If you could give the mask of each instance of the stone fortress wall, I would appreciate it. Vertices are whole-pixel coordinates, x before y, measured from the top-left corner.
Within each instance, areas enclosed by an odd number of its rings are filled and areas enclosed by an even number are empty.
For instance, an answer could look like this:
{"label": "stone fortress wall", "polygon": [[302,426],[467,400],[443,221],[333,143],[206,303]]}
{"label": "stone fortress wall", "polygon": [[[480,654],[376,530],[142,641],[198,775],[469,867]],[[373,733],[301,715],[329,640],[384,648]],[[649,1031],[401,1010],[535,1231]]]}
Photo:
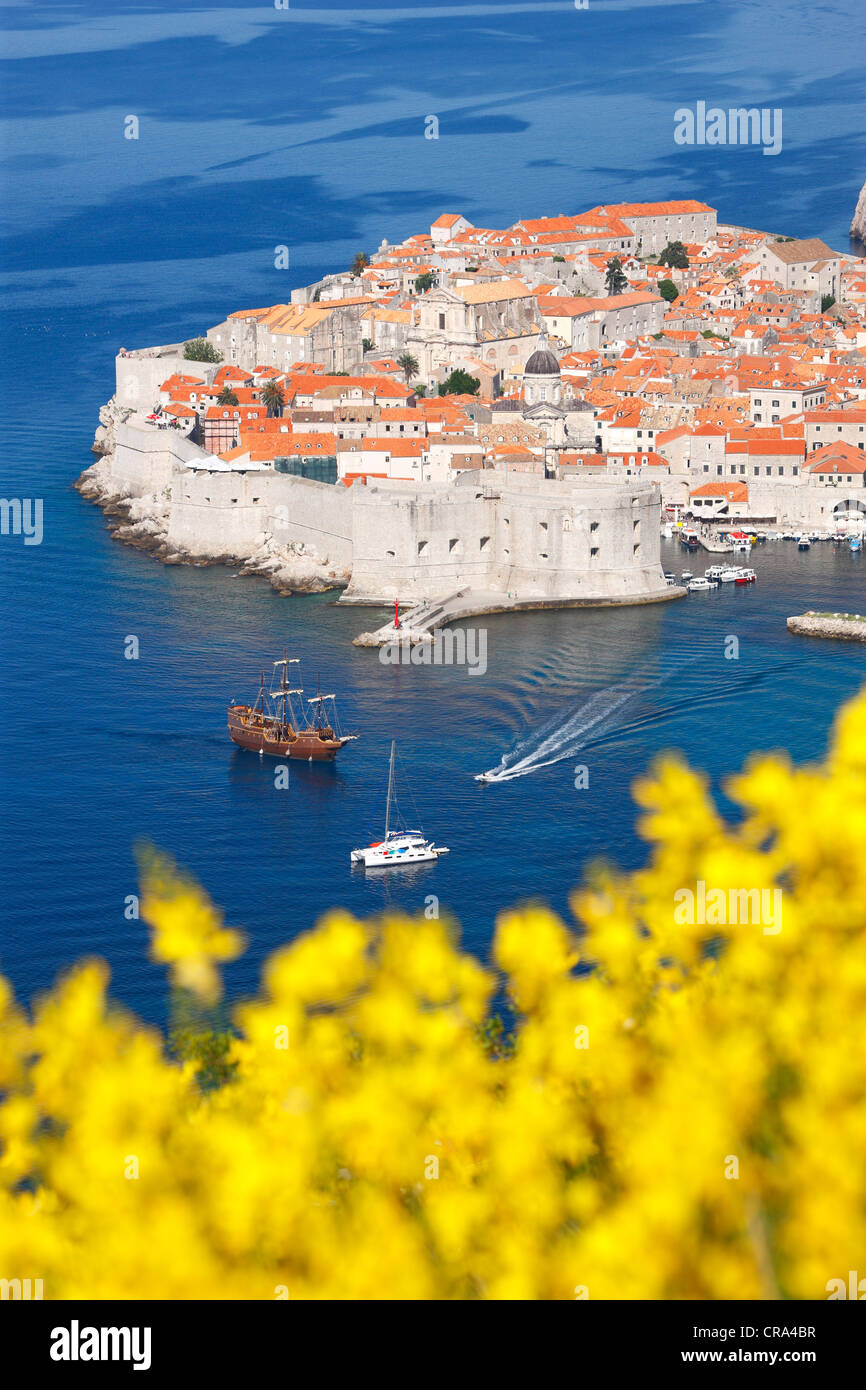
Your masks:
{"label": "stone fortress wall", "polygon": [[500,593],[516,606],[523,602],[638,602],[668,595],[659,559],[659,490],[645,482],[557,482],[529,475],[486,470],[462,474],[456,483],[412,486],[384,480],[365,486],[328,485],[266,469],[207,468],[210,456],[184,437],[137,423],[118,424],[114,452],[106,459],[114,492],[161,510],[169,546],[190,558],[250,558],[267,545],[301,547],[352,576],[345,597],[354,603],[434,599],[464,588]]}
{"label": "stone fortress wall", "polygon": [[666,587],[660,562],[659,494],[652,484],[639,482],[626,486],[601,482],[557,482],[519,473],[495,474],[487,470],[464,474],[451,486],[409,488],[385,481],[358,491],[353,514],[353,568],[346,599],[407,598],[422,600],[444,596],[462,588],[503,593],[517,602],[630,602],[665,592]]}

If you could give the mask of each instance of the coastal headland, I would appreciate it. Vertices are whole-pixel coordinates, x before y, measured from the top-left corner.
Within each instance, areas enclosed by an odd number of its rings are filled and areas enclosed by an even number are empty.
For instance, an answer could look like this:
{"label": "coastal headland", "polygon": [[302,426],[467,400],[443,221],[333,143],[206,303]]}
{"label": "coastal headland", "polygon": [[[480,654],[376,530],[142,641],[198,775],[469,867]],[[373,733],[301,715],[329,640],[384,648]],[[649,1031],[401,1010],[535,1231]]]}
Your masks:
{"label": "coastal headland", "polygon": [[457,617],[519,609],[654,602],[682,596],[661,570],[659,541],[662,508],[708,523],[810,527],[838,535],[862,532],[866,508],[866,295],[860,295],[866,267],[813,239],[801,241],[719,223],[713,207],[686,201],[597,207],[584,214],[518,223],[501,234],[478,230],[461,214],[444,214],[424,233],[355,260],[353,268],[292,292],[291,303],[238,312],[189,342],[117,353],[115,394],[100,414],[92,464],[77,482],[81,493],[104,508],[115,537],[168,563],[227,564],[268,580],[282,594],[340,589],[342,603],[410,605],[418,638]]}

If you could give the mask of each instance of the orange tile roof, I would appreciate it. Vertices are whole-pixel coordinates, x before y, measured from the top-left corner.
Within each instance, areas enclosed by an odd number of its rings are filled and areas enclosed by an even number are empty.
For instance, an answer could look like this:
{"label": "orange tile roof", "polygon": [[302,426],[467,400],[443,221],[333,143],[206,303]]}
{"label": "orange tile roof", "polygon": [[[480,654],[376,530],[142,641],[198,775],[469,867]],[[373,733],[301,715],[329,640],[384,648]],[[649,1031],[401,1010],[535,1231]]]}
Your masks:
{"label": "orange tile roof", "polygon": [[689,491],[689,497],[704,496],[714,496],[727,497],[730,501],[743,502],[748,501],[748,485],[741,482],[720,482],[709,482]]}

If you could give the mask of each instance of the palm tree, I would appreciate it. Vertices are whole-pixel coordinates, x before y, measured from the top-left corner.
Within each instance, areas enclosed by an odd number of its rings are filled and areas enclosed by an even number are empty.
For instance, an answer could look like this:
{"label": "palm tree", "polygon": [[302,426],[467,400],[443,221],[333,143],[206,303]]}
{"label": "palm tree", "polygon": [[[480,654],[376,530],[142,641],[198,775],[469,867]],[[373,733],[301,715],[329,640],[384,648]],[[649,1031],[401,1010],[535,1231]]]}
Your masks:
{"label": "palm tree", "polygon": [[369,264],[368,259],[365,253],[361,252],[356,254],[352,263],[351,270],[352,275],[356,277],[360,276],[362,271]]}
{"label": "palm tree", "polygon": [[417,359],[411,354],[405,351],[397,360],[398,364],[403,372],[408,385],[412,378],[418,375],[419,365]]}
{"label": "palm tree", "polygon": [[282,388],[277,381],[270,379],[264,385],[261,392],[261,400],[266,405],[268,417],[281,416],[285,403],[285,395]]}
{"label": "palm tree", "polygon": [[229,385],[224,385],[217,399],[217,404],[232,406],[239,404],[238,397]]}

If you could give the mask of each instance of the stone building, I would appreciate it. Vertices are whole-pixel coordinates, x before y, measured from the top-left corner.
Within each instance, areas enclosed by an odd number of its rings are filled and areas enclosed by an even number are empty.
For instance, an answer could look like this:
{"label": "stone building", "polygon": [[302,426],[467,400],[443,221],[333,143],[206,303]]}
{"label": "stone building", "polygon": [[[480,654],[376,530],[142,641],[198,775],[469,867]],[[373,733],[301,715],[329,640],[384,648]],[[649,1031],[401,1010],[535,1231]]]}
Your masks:
{"label": "stone building", "polygon": [[760,264],[763,277],[774,281],[789,290],[811,291],[817,296],[831,295],[838,299],[840,292],[842,257],[818,238],[765,243],[760,249]]}
{"label": "stone building", "polygon": [[419,362],[419,379],[432,390],[458,365],[473,356],[514,382],[519,379],[525,362],[530,355],[541,324],[533,291],[520,280],[512,279],[448,288],[434,288],[421,298],[415,309],[415,320],[407,336],[406,349]]}
{"label": "stone building", "polygon": [[233,313],[222,323],[208,330],[207,337],[222,353],[224,361],[250,370],[259,365],[271,366],[284,372],[297,362],[322,363],[328,372],[343,372],[356,365],[362,358],[362,314],[371,304],[370,296],[308,304],[280,304],[260,309]]}
{"label": "stone building", "polygon": [[463,472],[451,487],[412,487],[384,481],[353,489],[353,576],[344,596],[347,601],[442,599],[464,588],[524,603],[588,602],[597,603],[637,602],[669,596],[660,564],[659,490],[646,481],[608,482],[551,481],[529,475]]}

